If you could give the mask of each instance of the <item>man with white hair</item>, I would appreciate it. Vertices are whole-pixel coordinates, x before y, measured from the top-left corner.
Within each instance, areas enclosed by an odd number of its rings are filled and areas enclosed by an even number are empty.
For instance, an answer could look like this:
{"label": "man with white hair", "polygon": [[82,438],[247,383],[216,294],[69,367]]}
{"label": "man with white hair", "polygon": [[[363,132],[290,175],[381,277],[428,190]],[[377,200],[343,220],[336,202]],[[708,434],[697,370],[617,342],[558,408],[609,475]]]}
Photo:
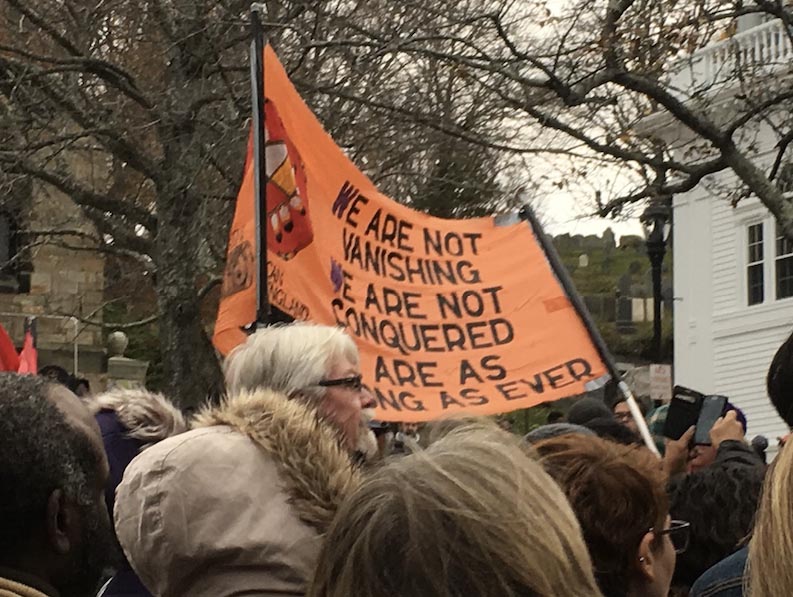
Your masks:
{"label": "man with white hair", "polygon": [[227,357],[225,368],[229,397],[219,406],[209,408],[198,415],[191,431],[163,441],[145,450],[129,467],[117,492],[115,515],[117,535],[134,570],[152,593],[159,596],[221,597],[241,594],[271,596],[304,595],[314,571],[321,539],[341,502],[360,482],[353,455],[377,447],[368,425],[375,399],[362,383],[358,353],[354,341],[339,328],[302,323],[260,329]]}

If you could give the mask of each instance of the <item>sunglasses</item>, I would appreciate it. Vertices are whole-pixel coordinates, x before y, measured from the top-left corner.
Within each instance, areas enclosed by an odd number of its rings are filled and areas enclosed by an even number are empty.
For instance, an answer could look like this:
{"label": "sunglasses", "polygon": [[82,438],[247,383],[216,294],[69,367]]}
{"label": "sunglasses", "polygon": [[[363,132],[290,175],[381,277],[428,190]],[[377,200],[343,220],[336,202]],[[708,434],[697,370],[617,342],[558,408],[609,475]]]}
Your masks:
{"label": "sunglasses", "polygon": [[690,539],[690,523],[678,520],[672,520],[669,528],[657,531],[653,529],[649,530],[656,536],[668,535],[677,554],[681,554],[685,552],[689,545]]}
{"label": "sunglasses", "polygon": [[351,377],[319,381],[317,385],[323,387],[346,387],[356,391],[360,391],[367,387],[362,382],[362,375],[351,376]]}

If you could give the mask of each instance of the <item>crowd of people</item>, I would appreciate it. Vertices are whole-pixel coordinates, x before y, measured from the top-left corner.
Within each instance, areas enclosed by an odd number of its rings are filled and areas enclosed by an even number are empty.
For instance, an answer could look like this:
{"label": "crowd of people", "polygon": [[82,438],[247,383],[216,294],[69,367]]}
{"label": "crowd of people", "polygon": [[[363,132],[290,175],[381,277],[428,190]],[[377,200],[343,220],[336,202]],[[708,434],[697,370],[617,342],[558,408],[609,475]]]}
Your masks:
{"label": "crowd of people", "polygon": [[[659,597],[689,595],[693,597],[781,597],[793,592],[793,450],[783,447],[769,468],[763,452],[747,442],[744,414],[733,408],[712,426],[710,444],[692,445],[692,429],[677,440],[659,440],[661,459],[643,445],[626,404],[584,398],[521,439],[489,419],[450,419],[423,427],[403,425],[396,429],[373,420],[375,399],[363,383],[356,344],[339,328],[296,322],[255,331],[224,363],[228,397],[187,417],[164,396],[141,390],[114,389],[96,396],[76,396],[76,381],[45,375],[0,374],[0,597],[234,597],[238,596],[391,597]],[[793,426],[793,335],[770,364],[767,388],[770,400],[787,424]],[[647,415],[652,430],[664,416],[663,408]]]}

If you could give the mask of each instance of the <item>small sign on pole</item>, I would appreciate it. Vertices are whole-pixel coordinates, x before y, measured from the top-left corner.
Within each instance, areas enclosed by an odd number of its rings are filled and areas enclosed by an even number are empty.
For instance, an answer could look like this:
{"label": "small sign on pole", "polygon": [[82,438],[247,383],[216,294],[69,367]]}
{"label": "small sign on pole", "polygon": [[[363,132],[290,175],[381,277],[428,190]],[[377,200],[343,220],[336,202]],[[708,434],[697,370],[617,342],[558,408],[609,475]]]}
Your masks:
{"label": "small sign on pole", "polygon": [[665,364],[652,364],[649,366],[650,380],[650,396],[653,401],[660,401],[664,403],[671,401],[673,388],[672,381],[672,369],[671,365]]}

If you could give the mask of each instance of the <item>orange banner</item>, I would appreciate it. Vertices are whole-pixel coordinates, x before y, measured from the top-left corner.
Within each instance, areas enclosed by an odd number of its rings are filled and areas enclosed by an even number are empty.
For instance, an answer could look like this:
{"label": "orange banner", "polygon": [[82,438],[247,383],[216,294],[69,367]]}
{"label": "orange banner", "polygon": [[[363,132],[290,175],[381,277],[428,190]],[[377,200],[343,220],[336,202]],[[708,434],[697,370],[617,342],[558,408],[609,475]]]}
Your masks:
{"label": "orange banner", "polygon": [[[360,348],[364,379],[373,389],[379,405],[378,419],[389,421],[424,421],[462,412],[474,415],[498,414],[577,394],[606,375],[606,369],[583,324],[552,271],[529,226],[523,222],[498,227],[493,219],[443,220],[410,210],[381,194],[336,145],[297,93],[271,48],[265,49],[268,194],[267,206],[270,303],[296,318],[345,326]],[[223,355],[246,339],[241,327],[253,322],[256,314],[254,192],[252,160],[249,155],[230,236],[227,265],[213,343]]]}

